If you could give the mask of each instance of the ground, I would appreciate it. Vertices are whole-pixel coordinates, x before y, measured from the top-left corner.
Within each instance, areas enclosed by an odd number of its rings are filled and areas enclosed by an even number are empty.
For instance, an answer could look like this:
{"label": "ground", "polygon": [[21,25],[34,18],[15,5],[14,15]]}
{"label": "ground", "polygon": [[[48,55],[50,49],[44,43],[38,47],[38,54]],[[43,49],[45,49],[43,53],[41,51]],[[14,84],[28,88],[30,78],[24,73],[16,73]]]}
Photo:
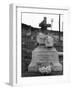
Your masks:
{"label": "ground", "polygon": [[59,71],[55,72],[52,71],[51,73],[47,74],[42,74],[38,72],[26,72],[22,74],[22,77],[26,77],[39,76],[51,76],[55,75],[53,76],[63,75],[63,71]]}

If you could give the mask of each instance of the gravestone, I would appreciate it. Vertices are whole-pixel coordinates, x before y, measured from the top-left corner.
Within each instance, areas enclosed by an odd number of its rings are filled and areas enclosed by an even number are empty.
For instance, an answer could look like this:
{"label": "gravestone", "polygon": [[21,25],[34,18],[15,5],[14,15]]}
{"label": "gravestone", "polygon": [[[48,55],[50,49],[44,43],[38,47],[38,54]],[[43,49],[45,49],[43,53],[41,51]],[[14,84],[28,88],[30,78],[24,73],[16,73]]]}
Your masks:
{"label": "gravestone", "polygon": [[[39,46],[32,51],[32,59],[28,67],[28,71],[31,72],[35,72],[39,71],[39,68],[45,66],[46,67],[50,65],[51,65],[51,70],[54,71],[62,71],[62,66],[59,62],[59,58],[58,54],[56,50],[53,46],[53,38],[51,36],[44,34],[42,32],[38,34],[40,35],[37,36],[37,41],[39,44]],[[46,24],[47,25],[46,21],[46,17],[45,20],[40,24],[44,24],[40,27],[45,28]]]}
{"label": "gravestone", "polygon": [[55,48],[53,48],[53,47],[49,49],[44,46],[39,46],[34,50],[33,50],[32,54],[32,58],[31,62],[28,67],[28,71],[31,72],[37,72],[39,67],[44,66],[49,66],[47,65],[52,64],[52,69],[51,67],[52,71],[61,71],[62,70],[62,66],[59,62],[59,59],[58,54]]}

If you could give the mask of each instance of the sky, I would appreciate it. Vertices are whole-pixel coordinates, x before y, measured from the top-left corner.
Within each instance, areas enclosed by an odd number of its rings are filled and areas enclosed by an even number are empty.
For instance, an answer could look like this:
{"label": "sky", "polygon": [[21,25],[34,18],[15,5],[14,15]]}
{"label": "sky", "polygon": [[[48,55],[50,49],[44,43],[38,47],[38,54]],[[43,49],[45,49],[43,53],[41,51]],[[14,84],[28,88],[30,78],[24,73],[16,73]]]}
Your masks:
{"label": "sky", "polygon": [[[59,15],[55,15],[47,14],[42,14],[28,13],[22,13],[22,23],[33,26],[34,27],[40,28],[39,27],[39,23],[44,20],[42,19],[45,17],[47,17],[47,25],[48,23],[51,24],[51,22],[52,18],[53,19],[52,30],[54,30],[58,31],[59,29]],[[62,32],[64,30],[62,28],[64,27],[62,26],[63,20],[63,15],[61,15],[61,28],[60,26]],[[51,30],[51,28],[49,28],[47,29]]]}

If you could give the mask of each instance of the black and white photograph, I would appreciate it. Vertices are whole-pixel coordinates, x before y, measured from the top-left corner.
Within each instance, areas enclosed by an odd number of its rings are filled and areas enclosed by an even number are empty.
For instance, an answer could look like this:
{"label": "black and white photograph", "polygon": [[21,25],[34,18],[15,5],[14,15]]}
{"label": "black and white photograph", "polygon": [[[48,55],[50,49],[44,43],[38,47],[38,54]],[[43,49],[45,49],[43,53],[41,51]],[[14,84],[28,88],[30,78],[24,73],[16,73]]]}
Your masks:
{"label": "black and white photograph", "polygon": [[63,16],[64,16],[63,14],[53,13],[48,13],[26,12],[22,12],[21,15],[21,77],[27,77],[44,76],[58,76],[63,75],[63,37],[64,21]]}
{"label": "black and white photograph", "polygon": [[70,59],[71,61],[68,47],[70,47],[70,52],[71,50],[71,44],[68,42],[71,42],[71,39],[68,38],[68,36],[70,32],[70,12],[69,8],[61,7],[52,7],[54,6],[48,7],[50,6],[44,7],[45,6],[39,7],[31,6],[27,6],[16,4],[11,4],[10,7],[10,29],[9,38],[10,36],[10,45],[9,43],[10,49],[10,57],[9,68],[10,66],[9,73],[9,81],[10,85],[16,86],[19,85],[34,85],[47,85],[47,87],[50,83],[51,85],[57,83],[66,83],[70,81],[70,63],[71,65]]}

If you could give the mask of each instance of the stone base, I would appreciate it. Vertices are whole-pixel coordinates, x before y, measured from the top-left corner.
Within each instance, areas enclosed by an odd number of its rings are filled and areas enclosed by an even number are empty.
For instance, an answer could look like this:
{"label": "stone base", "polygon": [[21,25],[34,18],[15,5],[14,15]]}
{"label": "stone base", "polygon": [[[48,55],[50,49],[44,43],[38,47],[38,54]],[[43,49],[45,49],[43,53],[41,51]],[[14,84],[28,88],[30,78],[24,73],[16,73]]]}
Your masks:
{"label": "stone base", "polygon": [[38,68],[35,64],[35,66],[29,66],[28,68],[28,72],[38,72]]}
{"label": "stone base", "polygon": [[34,72],[32,71],[37,72],[39,67],[51,65],[52,67],[52,69],[50,70],[55,71],[62,71],[62,66],[59,62],[59,57],[57,52],[55,48],[50,48],[50,49],[43,47],[37,47],[32,53],[32,58],[31,62],[28,67],[28,71],[30,72]]}
{"label": "stone base", "polygon": [[59,63],[57,63],[52,66],[52,71],[62,71],[62,65]]}

